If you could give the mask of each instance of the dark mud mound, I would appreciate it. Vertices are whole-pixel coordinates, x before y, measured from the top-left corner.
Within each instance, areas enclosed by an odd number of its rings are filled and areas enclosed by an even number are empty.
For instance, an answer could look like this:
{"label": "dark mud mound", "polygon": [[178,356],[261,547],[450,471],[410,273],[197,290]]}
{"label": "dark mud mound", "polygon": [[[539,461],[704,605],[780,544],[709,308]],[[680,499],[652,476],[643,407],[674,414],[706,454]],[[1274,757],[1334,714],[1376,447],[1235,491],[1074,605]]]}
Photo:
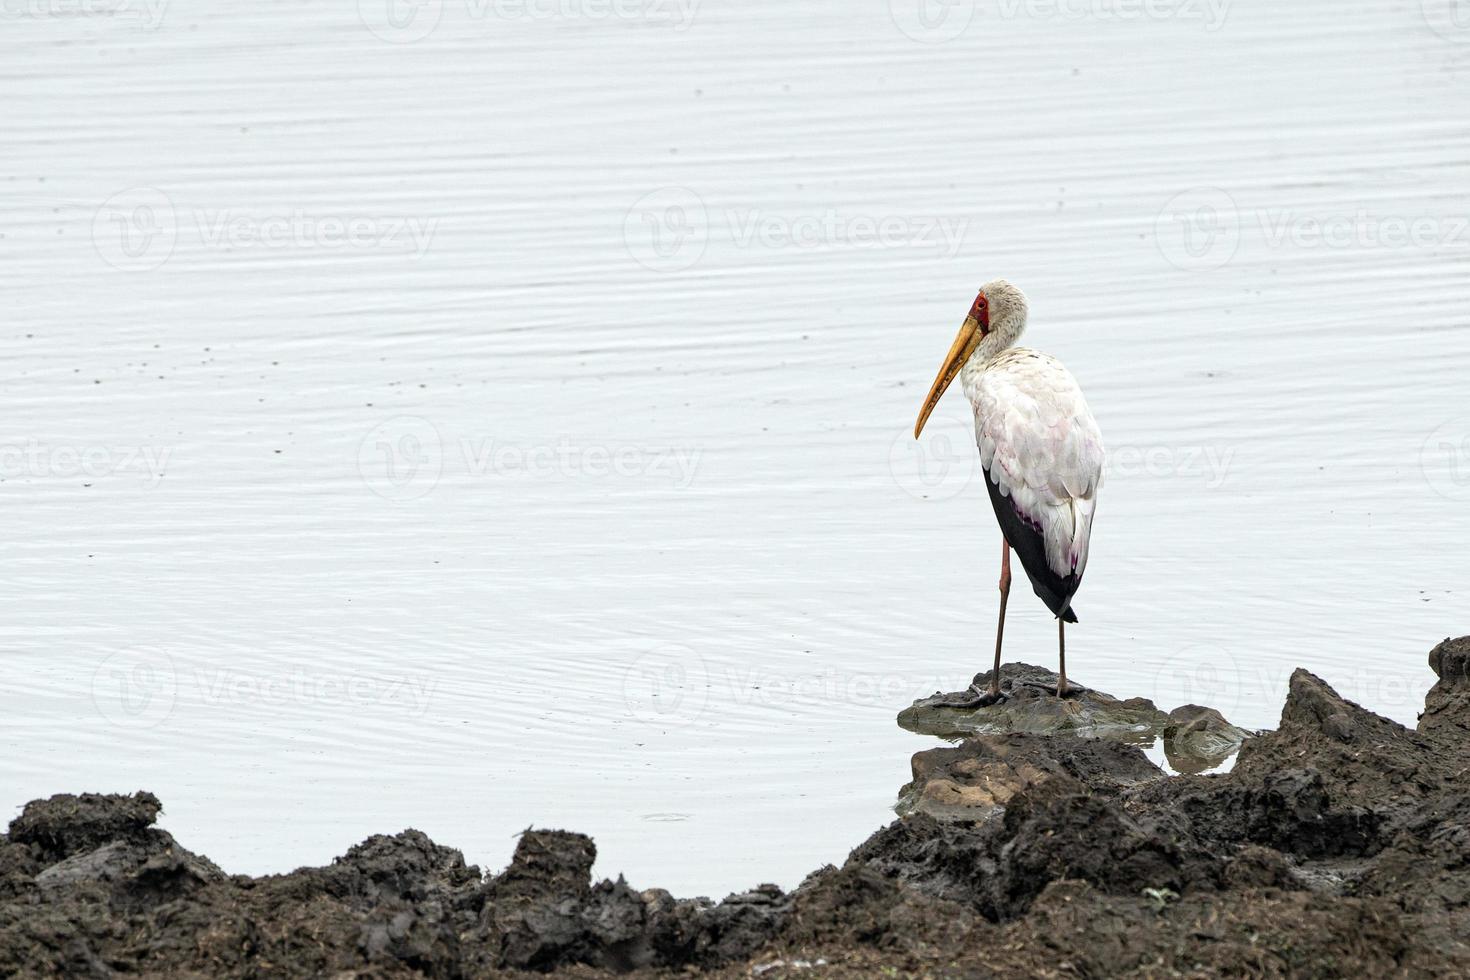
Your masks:
{"label": "dark mud mound", "polygon": [[[585,835],[541,829],[524,833],[506,870],[489,876],[415,830],[368,839],[328,866],[260,878],[227,875],[153,825],[161,804],[152,796],[61,796],[29,804],[0,841],[0,976],[493,977],[533,973],[581,976],[703,974],[717,976],[1420,977],[1470,974],[1470,638],[1442,643],[1430,656],[1439,678],[1415,731],[1362,709],[1304,670],[1293,675],[1279,729],[1249,740],[1229,774],[1166,777],[1132,746],[1060,735],[994,734],[916,755],[909,795],[924,803],[859,846],[842,867],[821,868],[790,894],[768,885],[712,903],[590,878],[596,849]],[[1214,725],[1198,708],[1174,720],[1181,726]]]}
{"label": "dark mud mound", "polygon": [[0,846],[0,975],[107,976],[142,974],[218,976],[494,976],[508,970],[541,970],[580,964],[620,973],[643,967],[717,965],[745,958],[776,932],[790,901],[771,885],[715,905],[706,900],[680,901],[659,890],[638,893],[622,881],[593,883],[589,876],[596,852],[590,837],[559,831],[529,831],[522,835],[509,868],[486,879],[455,850],[436,844],[417,830],[369,838],[326,867],[261,878],[227,877],[206,860],[179,847],[167,833],[150,826],[161,806],[150,793],[131,796],[63,795],[28,805]]}

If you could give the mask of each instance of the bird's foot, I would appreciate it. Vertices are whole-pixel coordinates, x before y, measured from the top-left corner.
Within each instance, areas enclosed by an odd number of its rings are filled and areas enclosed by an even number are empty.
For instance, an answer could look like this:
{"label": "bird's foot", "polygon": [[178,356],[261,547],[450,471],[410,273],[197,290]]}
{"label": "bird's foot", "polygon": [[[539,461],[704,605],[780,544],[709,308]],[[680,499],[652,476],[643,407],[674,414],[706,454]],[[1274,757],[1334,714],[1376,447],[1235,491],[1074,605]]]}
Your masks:
{"label": "bird's foot", "polygon": [[966,693],[963,700],[953,702],[952,706],[966,709],[987,707],[1008,699],[1009,695],[1001,691],[997,686],[991,686],[979,691],[972,686]]}
{"label": "bird's foot", "polygon": [[1060,691],[1057,685],[1035,680],[1015,679],[1008,682],[1008,690],[1003,690],[996,686],[988,686],[984,688],[971,687],[960,696],[952,696],[953,700],[946,700],[944,706],[963,709],[973,709],[982,708],[1009,701],[1019,688],[1031,688],[1046,695],[1066,699],[1074,698],[1091,690],[1069,681]]}
{"label": "bird's foot", "polygon": [[1033,680],[1016,680],[1012,682],[1012,688],[1021,687],[1028,687],[1062,699],[1072,698],[1090,691],[1090,689],[1072,682],[1066,682],[1064,687]]}
{"label": "bird's foot", "polygon": [[989,687],[978,697],[976,703],[976,707],[984,707],[999,703],[1008,699],[1008,695],[997,686]]}

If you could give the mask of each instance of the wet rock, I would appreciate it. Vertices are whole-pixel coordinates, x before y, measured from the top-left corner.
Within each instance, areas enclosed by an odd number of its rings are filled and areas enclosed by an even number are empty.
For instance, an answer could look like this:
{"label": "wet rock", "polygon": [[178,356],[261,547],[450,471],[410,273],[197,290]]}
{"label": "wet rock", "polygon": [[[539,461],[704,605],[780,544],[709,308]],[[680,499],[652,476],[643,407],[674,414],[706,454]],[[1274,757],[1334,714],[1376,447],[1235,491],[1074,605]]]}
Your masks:
{"label": "wet rock", "polygon": [[913,732],[947,738],[1018,733],[1103,738],[1146,746],[1162,737],[1168,762],[1178,772],[1194,774],[1222,765],[1252,733],[1231,724],[1216,710],[1188,704],[1166,714],[1146,698],[1120,699],[1099,690],[1083,689],[1061,699],[1054,696],[1057,674],[1029,664],[1004,664],[1001,668],[1001,701],[989,702],[990,671],[978,674],[964,692],[941,693],[919,700],[898,714],[898,725]]}
{"label": "wet rock", "polygon": [[1229,723],[1216,709],[1194,705],[1184,705],[1169,712],[1167,721],[1160,733],[1167,759],[1174,770],[1181,773],[1192,774],[1218,767],[1228,760],[1253,733]]}
{"label": "wet rock", "polygon": [[1012,735],[976,736],[955,747],[934,748],[915,754],[911,761],[913,780],[900,792],[900,813],[923,811],[942,818],[981,819],[996,813],[1017,794],[1057,777],[1071,781],[1079,788],[1130,785],[1164,776],[1135,746],[1108,741],[1065,736]]}
{"label": "wet rock", "polygon": [[992,704],[983,703],[990,684],[990,670],[976,675],[969,688],[962,692],[941,693],[919,700],[898,715],[899,726],[916,733],[946,737],[1010,733],[1136,736],[1146,742],[1168,719],[1152,702],[1143,698],[1119,699],[1100,691],[1084,690],[1059,699],[1054,693],[1058,678],[1054,672],[1028,664],[1003,664],[1001,670],[1002,701]]}

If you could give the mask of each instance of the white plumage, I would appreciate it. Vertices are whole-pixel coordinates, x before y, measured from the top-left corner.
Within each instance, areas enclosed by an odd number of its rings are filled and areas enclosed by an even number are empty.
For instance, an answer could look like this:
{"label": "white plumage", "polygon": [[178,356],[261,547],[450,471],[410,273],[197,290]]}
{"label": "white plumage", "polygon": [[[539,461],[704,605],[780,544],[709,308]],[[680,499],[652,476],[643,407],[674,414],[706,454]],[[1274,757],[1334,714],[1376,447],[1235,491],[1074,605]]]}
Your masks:
{"label": "white plumage", "polygon": [[1086,566],[1090,531],[1104,460],[1101,434],[1077,382],[1060,360],[1030,348],[1006,348],[984,363],[962,373],[965,392],[974,409],[978,449],[987,478],[996,483],[1002,495],[1012,499],[1020,516],[1043,534],[1048,567],[1059,576],[1081,575]]}

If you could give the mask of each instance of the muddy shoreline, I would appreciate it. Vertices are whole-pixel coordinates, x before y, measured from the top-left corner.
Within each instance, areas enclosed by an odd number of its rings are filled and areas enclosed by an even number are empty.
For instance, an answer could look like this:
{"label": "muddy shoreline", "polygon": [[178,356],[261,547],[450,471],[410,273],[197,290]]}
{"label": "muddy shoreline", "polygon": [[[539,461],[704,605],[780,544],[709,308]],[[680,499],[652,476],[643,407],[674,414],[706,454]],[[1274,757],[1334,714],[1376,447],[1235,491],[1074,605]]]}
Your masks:
{"label": "muddy shoreline", "polygon": [[228,874],[153,825],[162,805],[152,794],[59,796],[29,804],[0,839],[0,976],[499,977],[534,971],[571,975],[867,976],[1470,976],[1470,636],[1440,643],[1429,655],[1438,680],[1414,730],[1341,699],[1324,680],[1300,669],[1292,677],[1279,728],[1247,740],[1229,774],[1164,776],[1133,744],[1068,735],[984,734],[915,756],[915,783],[934,782],[945,807],[912,812],[871,835],[841,866],[819,868],[791,893],[767,884],[717,903],[590,877],[596,845],[584,835],[535,829],[521,835],[509,867],[488,875],[416,830],[369,838],[328,866],[257,878]]}

